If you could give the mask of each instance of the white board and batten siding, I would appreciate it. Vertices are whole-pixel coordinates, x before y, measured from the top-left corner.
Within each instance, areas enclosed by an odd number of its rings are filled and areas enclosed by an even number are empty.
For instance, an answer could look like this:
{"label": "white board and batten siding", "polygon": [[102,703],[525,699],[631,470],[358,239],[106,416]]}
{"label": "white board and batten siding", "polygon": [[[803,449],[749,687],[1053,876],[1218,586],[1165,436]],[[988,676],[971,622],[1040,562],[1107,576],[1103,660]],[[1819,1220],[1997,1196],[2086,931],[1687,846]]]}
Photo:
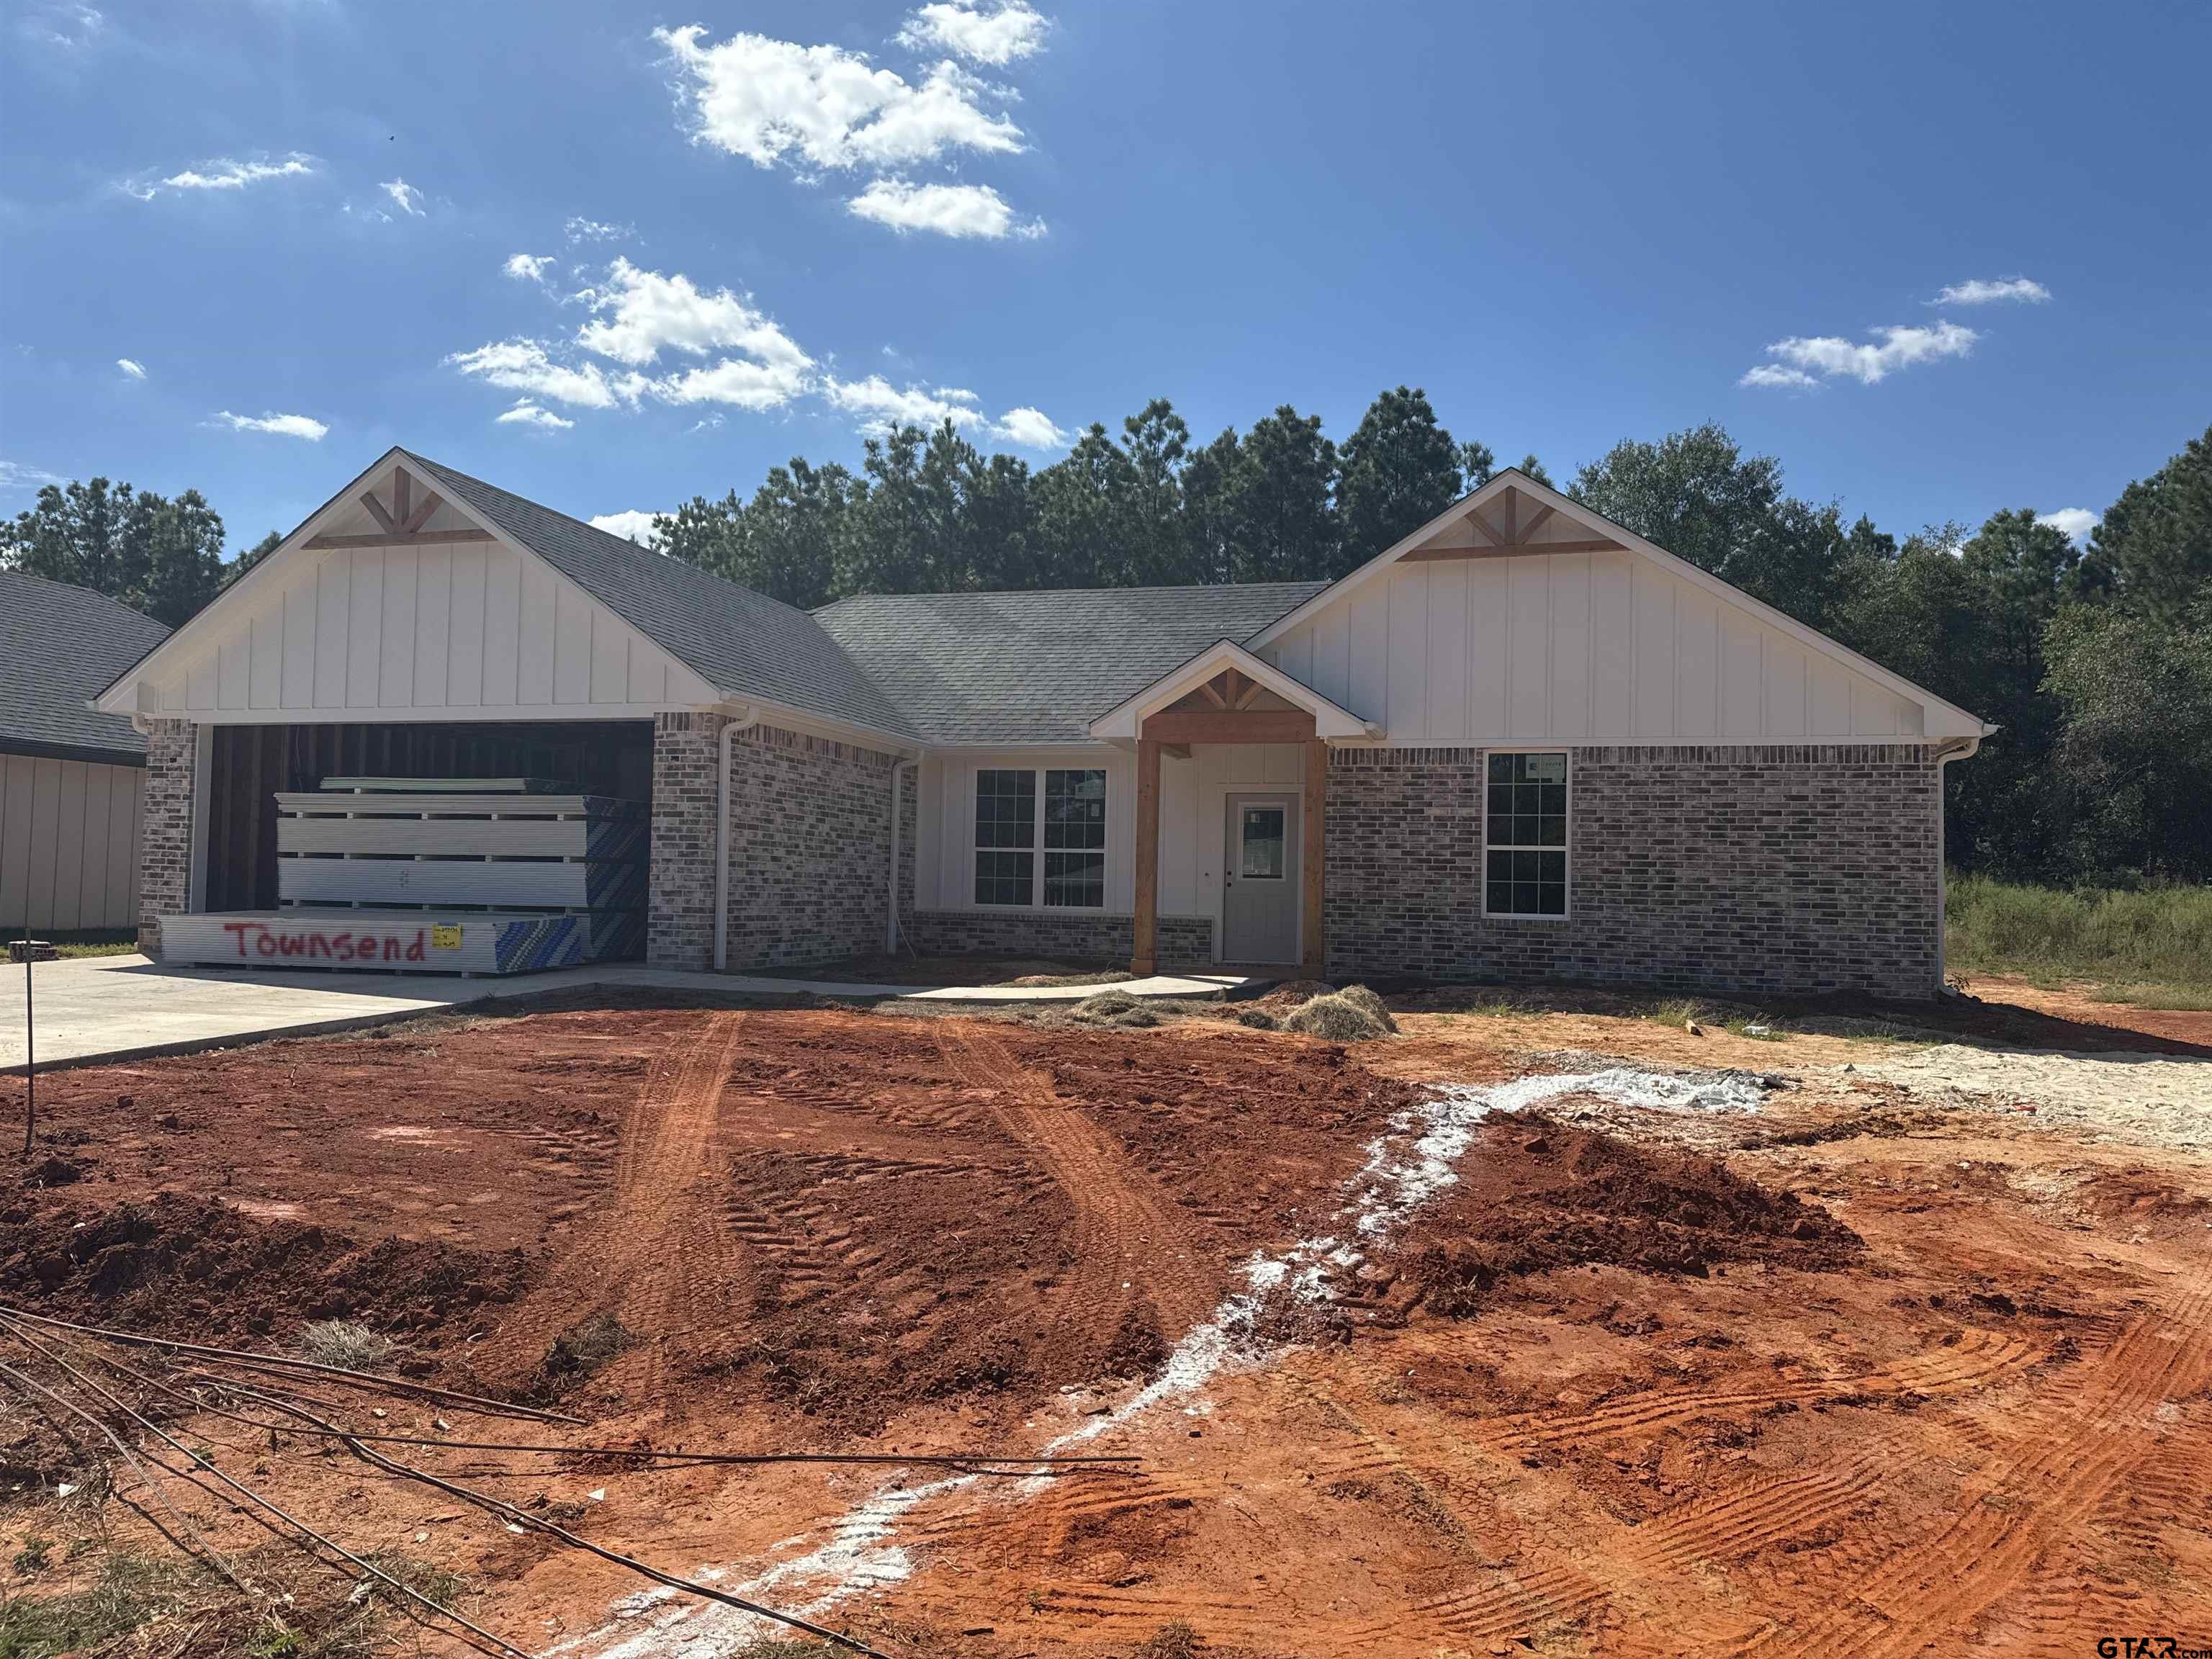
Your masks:
{"label": "white board and batten siding", "polygon": [[270,573],[270,582],[158,687],[156,714],[213,722],[276,722],[354,719],[574,717],[716,702],[719,694],[668,653],[535,556],[501,542],[300,553]]}
{"label": "white board and batten siding", "polygon": [[1501,743],[1611,744],[1873,740],[1919,738],[1924,728],[1923,708],[1759,616],[1632,551],[1400,562],[1286,632],[1259,654],[1347,708],[1384,726],[1391,746],[1456,746]]}
{"label": "white board and batten siding", "polygon": [[127,929],[137,924],[137,842],[143,818],[143,768],[15,754],[0,755],[0,930]]}
{"label": "white board and batten siding", "polygon": [[[974,841],[976,773],[986,769],[1103,768],[1107,773],[1106,913],[1127,915],[1134,909],[1136,756],[1124,749],[1092,748],[939,751],[926,756],[919,768],[916,904],[921,910],[982,908],[997,914],[1015,907],[974,905]],[[1297,793],[1304,776],[1304,753],[1301,744],[1199,745],[1187,760],[1164,756],[1161,767],[1158,910],[1165,915],[1218,916],[1226,799],[1237,792]]]}

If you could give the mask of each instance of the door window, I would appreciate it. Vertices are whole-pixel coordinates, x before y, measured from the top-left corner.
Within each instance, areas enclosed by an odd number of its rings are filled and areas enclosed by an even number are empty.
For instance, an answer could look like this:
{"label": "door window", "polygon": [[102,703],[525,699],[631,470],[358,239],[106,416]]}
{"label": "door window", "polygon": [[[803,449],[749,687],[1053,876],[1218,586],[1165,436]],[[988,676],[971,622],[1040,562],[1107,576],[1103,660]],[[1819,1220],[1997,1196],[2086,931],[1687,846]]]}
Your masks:
{"label": "door window", "polygon": [[1240,877],[1244,879],[1279,880],[1285,877],[1285,809],[1279,805],[1249,805],[1242,809],[1240,822]]}

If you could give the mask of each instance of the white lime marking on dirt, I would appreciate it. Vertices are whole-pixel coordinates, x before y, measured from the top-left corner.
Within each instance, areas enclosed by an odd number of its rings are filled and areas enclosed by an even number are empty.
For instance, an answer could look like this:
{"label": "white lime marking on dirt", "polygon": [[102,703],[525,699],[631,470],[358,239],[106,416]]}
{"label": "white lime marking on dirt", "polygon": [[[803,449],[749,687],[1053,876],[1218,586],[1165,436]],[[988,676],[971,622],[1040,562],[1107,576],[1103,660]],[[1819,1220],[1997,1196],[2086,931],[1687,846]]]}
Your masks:
{"label": "white lime marking on dirt", "polygon": [[[1348,1182],[1338,1232],[1298,1243],[1276,1256],[1257,1252],[1243,1267],[1246,1287],[1225,1297],[1208,1321],[1186,1332],[1153,1380],[1122,1404],[1046,1443],[1039,1456],[1065,1454],[1170,1402],[1186,1401],[1224,1370],[1257,1368],[1283,1351],[1258,1342],[1254,1331],[1268,1293],[1286,1285],[1302,1300],[1328,1301],[1334,1276],[1358,1267],[1370,1250],[1384,1246],[1413,1213],[1459,1180],[1455,1168],[1483,1119],[1494,1112],[1522,1110],[1569,1096],[1592,1096],[1616,1104],[1659,1111],[1757,1111],[1763,1092],[1755,1079],[1723,1076],[1699,1080],[1613,1067],[1595,1073],[1528,1076],[1496,1085],[1446,1085],[1419,1106],[1395,1115],[1367,1148],[1367,1161]],[[732,1587],[732,1593],[818,1622],[843,1601],[905,1582],[917,1569],[913,1555],[895,1537],[899,1521],[917,1506],[976,1485],[983,1477],[965,1474],[916,1485],[884,1487],[838,1519],[818,1546]],[[676,1603],[682,1592],[660,1587],[618,1599],[601,1626],[547,1650],[552,1655],[587,1652],[592,1659],[721,1659],[777,1633],[772,1622],[715,1603]],[[1055,1477],[1042,1474],[1016,1484],[1013,1498],[1031,1495]],[[776,1592],[793,1588],[812,1594],[803,1604],[786,1605]],[[804,1535],[772,1547],[772,1552],[805,1541]],[[699,1575],[720,1580],[726,1569]]]}

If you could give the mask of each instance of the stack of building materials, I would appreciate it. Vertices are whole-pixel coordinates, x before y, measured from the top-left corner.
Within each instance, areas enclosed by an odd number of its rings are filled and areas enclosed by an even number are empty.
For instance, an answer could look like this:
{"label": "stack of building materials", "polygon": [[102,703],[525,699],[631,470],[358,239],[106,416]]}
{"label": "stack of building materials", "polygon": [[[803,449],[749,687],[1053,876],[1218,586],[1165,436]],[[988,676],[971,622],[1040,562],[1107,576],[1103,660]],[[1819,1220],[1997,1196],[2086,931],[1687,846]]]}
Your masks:
{"label": "stack of building materials", "polygon": [[163,948],[169,959],[249,965],[343,965],[425,971],[509,974],[641,953],[650,819],[641,803],[558,791],[561,787],[531,779],[332,779],[313,792],[277,793],[277,912],[164,918]]}

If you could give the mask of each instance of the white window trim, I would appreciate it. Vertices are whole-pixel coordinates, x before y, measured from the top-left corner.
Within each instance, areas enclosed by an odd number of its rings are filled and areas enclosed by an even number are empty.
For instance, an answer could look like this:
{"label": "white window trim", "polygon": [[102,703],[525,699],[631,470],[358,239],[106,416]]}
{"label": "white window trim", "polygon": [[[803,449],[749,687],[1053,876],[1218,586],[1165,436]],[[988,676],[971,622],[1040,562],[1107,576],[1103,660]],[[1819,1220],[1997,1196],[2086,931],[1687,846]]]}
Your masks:
{"label": "white window trim", "polygon": [[[1575,908],[1574,887],[1573,832],[1577,799],[1573,750],[1566,745],[1553,744],[1492,744],[1482,749],[1481,795],[1479,804],[1482,827],[1481,853],[1476,873],[1482,898],[1481,915],[1485,921],[1553,926],[1573,920]],[[1513,847],[1509,850],[1561,851],[1565,857],[1565,909],[1558,915],[1491,910],[1488,902],[1487,857],[1489,852],[1487,797],[1489,756],[1495,754],[1561,754],[1565,763],[1568,794],[1565,844],[1559,849]]]}
{"label": "white window trim", "polygon": [[[1111,915],[1108,895],[1112,872],[1113,823],[1111,810],[1112,769],[1103,764],[1060,762],[1030,765],[981,765],[969,769],[966,811],[968,855],[964,874],[966,908],[994,914]],[[1103,860],[1100,903],[1097,905],[1047,905],[1044,901],[1047,852],[1091,851],[1084,848],[1046,848],[1047,773],[1054,771],[1097,771],[1104,781],[1108,809],[1104,820],[1105,839],[1098,852]],[[982,775],[988,772],[1028,772],[1033,778],[1032,843],[1027,848],[985,848],[976,842],[976,809]],[[1030,900],[1025,903],[1006,904],[981,902],[975,898],[977,856],[984,853],[1030,853],[1032,858]]]}

